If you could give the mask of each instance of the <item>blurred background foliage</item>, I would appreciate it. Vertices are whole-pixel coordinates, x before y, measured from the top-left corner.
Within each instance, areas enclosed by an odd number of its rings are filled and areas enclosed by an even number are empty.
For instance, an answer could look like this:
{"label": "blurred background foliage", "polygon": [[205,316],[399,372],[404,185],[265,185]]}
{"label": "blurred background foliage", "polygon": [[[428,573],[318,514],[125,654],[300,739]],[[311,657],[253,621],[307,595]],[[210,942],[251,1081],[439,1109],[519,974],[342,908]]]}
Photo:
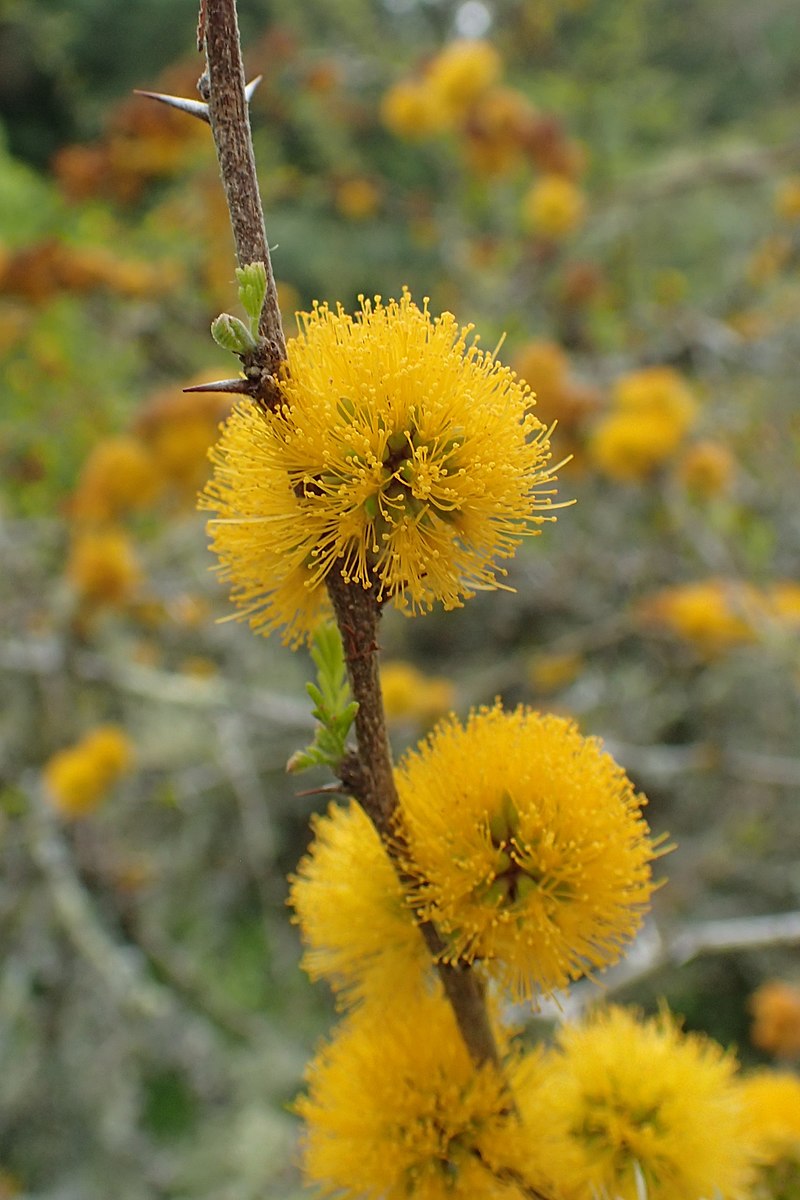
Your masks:
{"label": "blurred background foliage", "polygon": [[[399,751],[446,711],[502,698],[575,714],[585,732],[599,733],[649,797],[651,825],[677,841],[633,977],[611,986],[650,1009],[661,998],[754,1064],[799,1048],[776,1034],[780,1013],[798,1016],[796,952],[751,919],[800,909],[797,863],[800,705],[800,528],[797,517],[800,272],[800,61],[794,0],[462,0],[240,0],[248,71],[265,75],[251,105],[257,158],[286,325],[316,298],[353,307],[359,294],[411,292],[475,325],[531,383],[562,459],[560,497],[577,500],[511,564],[511,592],[481,595],[455,614],[385,619],[386,695]],[[231,373],[207,332],[218,311],[235,308],[232,247],[208,129],[130,93],[135,86],[192,96],[201,63],[193,51],[195,0],[111,4],[93,0],[6,0],[0,8],[0,339],[4,400],[0,429],[2,566],[0,878],[0,1197],[287,1197],[298,1193],[289,1102],[331,1005],[301,977],[284,882],[304,848],[309,813],[326,801],[284,776],[287,757],[308,739],[307,660],[230,622],[193,502],[225,403],[182,393],[185,384]],[[743,945],[682,964],[667,952],[680,931],[716,928]],[[768,1031],[751,1036],[752,1003]],[[767,981],[766,1009],[748,998]]]}

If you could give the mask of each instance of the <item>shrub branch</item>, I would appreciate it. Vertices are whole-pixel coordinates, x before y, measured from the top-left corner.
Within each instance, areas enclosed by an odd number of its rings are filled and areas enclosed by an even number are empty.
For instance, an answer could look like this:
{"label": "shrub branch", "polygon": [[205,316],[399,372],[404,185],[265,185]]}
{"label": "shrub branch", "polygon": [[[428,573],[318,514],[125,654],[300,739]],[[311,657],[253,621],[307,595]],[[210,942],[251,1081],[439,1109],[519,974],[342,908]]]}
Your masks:
{"label": "shrub branch", "polygon": [[[268,283],[257,331],[265,343],[261,393],[250,391],[256,401],[270,408],[278,398],[274,377],[285,357],[285,343],[259,193],[245,91],[235,0],[205,0],[200,15],[200,34],[205,46],[207,69],[198,86],[202,99],[206,100],[240,267],[263,261]],[[357,753],[344,756],[340,771],[342,782],[357,798],[376,827],[399,877],[407,883],[403,865],[403,846],[395,823],[398,801],[384,715],[378,667],[378,623],[381,610],[373,590],[346,584],[334,570],[329,576],[328,588],[343,642],[349,680],[358,709],[355,719]],[[434,925],[425,922],[420,929],[438,970],[470,1056],[476,1065],[500,1062],[488,1017],[482,982],[467,963],[444,964],[440,959],[446,947]],[[241,356],[247,377],[259,367],[258,350]]]}

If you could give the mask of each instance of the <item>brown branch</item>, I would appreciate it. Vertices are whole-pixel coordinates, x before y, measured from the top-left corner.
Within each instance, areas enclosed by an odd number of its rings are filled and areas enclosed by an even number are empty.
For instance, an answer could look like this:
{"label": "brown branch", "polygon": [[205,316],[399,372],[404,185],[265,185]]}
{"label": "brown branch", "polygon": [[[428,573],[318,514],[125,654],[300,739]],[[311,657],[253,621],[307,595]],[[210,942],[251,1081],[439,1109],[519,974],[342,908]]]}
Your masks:
{"label": "brown branch", "polygon": [[245,376],[261,385],[252,392],[256,400],[271,408],[279,396],[273,379],[287,354],[273,270],[265,230],[263,213],[256,172],[245,87],[245,77],[241,54],[235,0],[207,0],[201,12],[200,30],[204,31],[207,69],[198,86],[208,104],[210,124],[217,153],[235,243],[237,259],[240,267],[256,262],[264,262],[267,278],[267,289],[258,328],[265,345],[251,355],[243,357]]}
{"label": "brown branch", "polygon": [[[235,0],[204,0],[199,27],[205,42],[207,70],[199,85],[201,96],[206,100],[240,266],[261,260],[266,266],[268,289],[258,329],[265,341],[265,360],[243,358],[246,376],[261,387],[250,392],[257,401],[271,408],[279,394],[273,377],[285,356],[285,344],[267,242],[253,154],[236,15]],[[327,584],[343,640],[352,691],[359,706],[355,724],[359,755],[345,762],[343,775],[376,827],[399,876],[404,879],[402,849],[395,820],[398,803],[379,680],[377,633],[380,606],[374,593],[356,585],[348,585],[333,571]],[[467,963],[446,964],[440,960],[445,946],[433,924],[425,923],[420,928],[440,974],[470,1056],[476,1065],[490,1062],[499,1065],[499,1056],[489,1022],[482,982]]]}
{"label": "brown branch", "polygon": [[[374,592],[353,584],[347,585],[335,571],[328,576],[328,590],[342,637],[352,693],[359,706],[355,721],[359,765],[348,763],[347,782],[378,831],[401,882],[410,883],[404,863],[404,844],[395,819],[399,803],[386,727],[378,666],[378,625],[380,610]],[[499,1067],[499,1056],[487,1013],[483,983],[467,962],[446,963],[441,960],[446,947],[433,922],[422,922],[420,928],[456,1017],[459,1028],[473,1062],[477,1065],[489,1062]]]}

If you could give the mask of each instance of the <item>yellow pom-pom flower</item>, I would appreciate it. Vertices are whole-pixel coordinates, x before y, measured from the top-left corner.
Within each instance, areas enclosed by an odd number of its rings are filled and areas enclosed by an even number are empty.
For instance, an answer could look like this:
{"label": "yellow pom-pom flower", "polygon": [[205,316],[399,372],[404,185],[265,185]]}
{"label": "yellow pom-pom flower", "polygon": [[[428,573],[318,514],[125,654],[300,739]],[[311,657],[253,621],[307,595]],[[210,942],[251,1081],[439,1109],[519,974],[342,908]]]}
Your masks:
{"label": "yellow pom-pom flower", "polygon": [[689,492],[698,498],[706,499],[724,493],[729,486],[736,468],[735,460],[730,450],[722,443],[710,440],[702,440],[687,448],[678,464],[677,472],[680,479]]}
{"label": "yellow pom-pom flower", "polygon": [[744,1078],[741,1085],[748,1135],[755,1145],[761,1165],[769,1167],[783,1166],[787,1173],[792,1169],[795,1185],[800,1184],[800,1077],[786,1072],[759,1070]]}
{"label": "yellow pom-pom flower", "polygon": [[344,1200],[472,1200],[521,1200],[543,1184],[530,1152],[531,1140],[514,1114],[502,1075],[489,1065],[474,1069],[446,1001],[432,996],[409,1009],[395,1006],[357,1010],[307,1068],[308,1093],[295,1106],[306,1122],[303,1165],[306,1179],[325,1195],[334,1195]]}
{"label": "yellow pom-pom flower", "polygon": [[791,222],[800,221],[800,175],[791,175],[782,181],[775,194],[775,210],[782,219]]}
{"label": "yellow pom-pom flower", "polygon": [[593,430],[589,443],[589,455],[595,467],[609,478],[627,483],[643,481],[675,453],[683,435],[679,426],[661,414],[616,412],[602,419]]}
{"label": "yellow pom-pom flower", "polygon": [[397,136],[411,140],[421,140],[441,131],[446,123],[446,116],[438,99],[425,80],[400,80],[384,94],[381,104],[381,117],[387,128]]}
{"label": "yellow pom-pom flower", "polygon": [[667,420],[678,430],[681,437],[691,426],[696,416],[696,402],[687,384],[680,374],[672,368],[663,366],[654,366],[641,369],[620,377],[616,382],[612,399],[617,410],[630,414],[659,416]]}
{"label": "yellow pom-pom flower", "polygon": [[506,714],[499,706],[473,712],[464,727],[454,717],[440,724],[420,747],[407,755],[396,771],[403,829],[408,844],[410,873],[417,879],[414,900],[420,918],[434,921],[448,945],[447,960],[478,961],[518,997],[528,998],[537,990],[548,995],[584,974],[614,963],[637,929],[653,889],[650,863],[657,852],[641,813],[644,800],[596,739],[582,737],[572,721],[522,708]]}
{"label": "yellow pom-pom flower", "polygon": [[522,200],[522,218],[524,227],[531,232],[556,240],[566,237],[580,226],[585,216],[586,204],[584,195],[571,180],[562,175],[548,174],[535,182]]}
{"label": "yellow pom-pom flower", "polygon": [[448,118],[455,120],[461,118],[470,107],[499,77],[502,66],[499,53],[486,41],[462,39],[450,43],[431,61],[426,76],[428,84]]}
{"label": "yellow pom-pom flower", "polygon": [[444,677],[427,676],[409,662],[395,660],[384,664],[381,671],[381,685],[386,715],[389,720],[415,719],[423,722],[438,718],[450,710],[453,706],[455,690],[453,683]]}
{"label": "yellow pom-pom flower", "polygon": [[131,744],[122,730],[116,726],[106,725],[97,728],[75,745],[58,752],[48,761],[44,769],[44,777],[48,795],[54,807],[61,815],[72,818],[88,815],[96,809],[112,786],[129,767],[132,755]]}
{"label": "yellow pom-pom flower", "polygon": [[84,464],[70,507],[70,515],[75,519],[99,522],[107,522],[148,505],[156,495],[160,481],[152,458],[146,446],[137,438],[129,436],[104,439],[97,444]]}
{"label": "yellow pom-pom flower", "polygon": [[756,589],[739,581],[711,578],[706,580],[665,589],[645,599],[638,605],[637,614],[644,623],[655,626],[661,626],[689,642],[704,655],[712,657],[735,646],[752,642],[756,637],[754,621],[761,609],[762,601]]}
{"label": "yellow pom-pom flower", "polygon": [[73,540],[66,568],[66,575],[84,606],[91,608],[120,605],[128,599],[141,580],[141,571],[129,538],[122,530],[111,528],[84,530]]}
{"label": "yellow pom-pom flower", "polygon": [[744,1135],[743,1104],[735,1077],[736,1061],[711,1040],[683,1032],[667,1013],[653,1020],[639,1020],[628,1010],[616,1007],[598,1013],[581,1025],[564,1027],[558,1035],[558,1049],[550,1056],[545,1077],[538,1076],[531,1087],[516,1090],[517,1102],[530,1128],[541,1130],[546,1143],[542,1152],[545,1162],[552,1160],[562,1192],[573,1200],[612,1197],[616,1200],[688,1200],[731,1200],[745,1196],[752,1171],[752,1151]]}
{"label": "yellow pom-pom flower", "polygon": [[355,318],[322,305],[302,317],[302,331],[288,343],[282,407],[267,415],[249,403],[235,408],[213,453],[215,473],[205,490],[203,504],[218,515],[208,524],[224,576],[233,582],[232,596],[254,628],[267,632],[283,626],[285,641],[296,643],[307,635],[323,604],[325,576],[338,570],[347,584],[375,588],[376,596],[409,613],[429,610],[437,600],[447,609],[459,606],[477,590],[500,587],[497,560],[512,556],[522,537],[547,518],[539,514],[551,506],[548,438],[544,426],[530,413],[531,392],[511,371],[470,343],[449,312],[434,319],[405,293],[399,302],[364,301]]}
{"label": "yellow pom-pom flower", "polygon": [[765,981],[750,997],[748,1006],[754,1018],[750,1036],[754,1045],[765,1052],[779,1057],[800,1059],[800,987],[778,979]]}
{"label": "yellow pom-pom flower", "polygon": [[324,978],[345,1004],[372,999],[381,1003],[411,1000],[437,985],[430,957],[400,882],[372,823],[354,800],[346,809],[331,805],[326,815],[312,818],[314,838],[291,883],[290,899],[306,945],[303,966],[313,980]]}

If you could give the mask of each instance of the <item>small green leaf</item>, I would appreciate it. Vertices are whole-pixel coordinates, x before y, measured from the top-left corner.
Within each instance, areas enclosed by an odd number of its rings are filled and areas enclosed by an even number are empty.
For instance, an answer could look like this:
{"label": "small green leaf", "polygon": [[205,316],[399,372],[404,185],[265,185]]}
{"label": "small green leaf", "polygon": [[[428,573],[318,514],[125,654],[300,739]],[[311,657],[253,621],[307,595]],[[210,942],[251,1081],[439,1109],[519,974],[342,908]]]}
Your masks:
{"label": "small green leaf", "polygon": [[235,272],[239,285],[239,299],[250,320],[250,331],[253,337],[257,336],[260,317],[267,291],[267,277],[265,264],[261,262],[253,262],[242,268],[237,268]]}
{"label": "small green leaf", "polygon": [[317,681],[306,683],[306,690],[314,706],[312,713],[317,723],[313,743],[292,755],[286,769],[295,774],[314,766],[327,766],[336,773],[345,753],[346,741],[358,708],[358,703],[352,700],[347,675],[343,648],[338,629],[332,624],[323,624],[316,630],[311,647],[311,656],[317,668]]}
{"label": "small green leaf", "polygon": [[214,340],[220,347],[239,355],[253,352],[257,348],[257,344],[249,330],[241,320],[227,313],[222,313],[212,322],[211,333]]}

